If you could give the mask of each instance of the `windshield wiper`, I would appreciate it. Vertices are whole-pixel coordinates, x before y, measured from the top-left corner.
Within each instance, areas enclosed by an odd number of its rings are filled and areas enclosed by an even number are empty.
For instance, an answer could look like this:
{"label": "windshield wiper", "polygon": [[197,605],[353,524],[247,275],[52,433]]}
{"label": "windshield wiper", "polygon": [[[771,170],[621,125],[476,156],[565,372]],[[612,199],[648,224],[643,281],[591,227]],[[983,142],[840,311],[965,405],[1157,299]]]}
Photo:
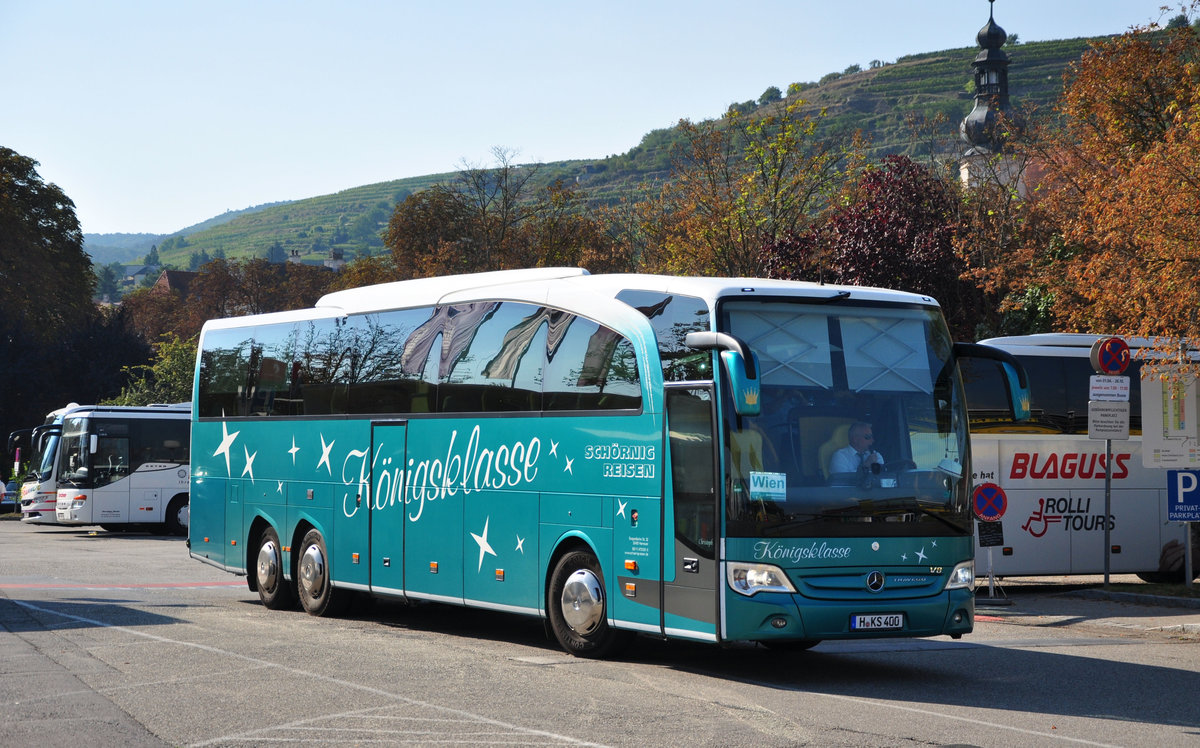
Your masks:
{"label": "windshield wiper", "polygon": [[899,499],[877,502],[873,508],[888,510],[897,509],[913,511],[935,519],[962,534],[969,534],[969,529],[949,520],[938,511],[934,511],[933,508],[945,509],[945,505],[941,503],[912,498],[914,499]]}
{"label": "windshield wiper", "polygon": [[797,513],[786,515],[784,520],[778,523],[762,529],[763,535],[778,535],[793,528],[813,522],[821,518],[826,515],[819,513]]}

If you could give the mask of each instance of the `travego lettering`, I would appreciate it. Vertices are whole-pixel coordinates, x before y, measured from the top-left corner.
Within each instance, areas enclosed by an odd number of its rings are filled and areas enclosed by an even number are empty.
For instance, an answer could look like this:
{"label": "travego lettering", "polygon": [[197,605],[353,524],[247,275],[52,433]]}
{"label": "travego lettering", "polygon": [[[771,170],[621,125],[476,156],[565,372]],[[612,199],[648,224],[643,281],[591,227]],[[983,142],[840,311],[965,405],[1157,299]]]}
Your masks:
{"label": "travego lettering", "polygon": [[[1038,480],[1081,479],[1104,478],[1106,471],[1106,455],[1099,453],[1053,453],[1049,454],[1017,452],[1013,457],[1009,478],[1014,480],[1029,478]],[[1126,478],[1129,474],[1127,463],[1133,456],[1129,453],[1113,454],[1115,468],[1112,474],[1114,480]]]}

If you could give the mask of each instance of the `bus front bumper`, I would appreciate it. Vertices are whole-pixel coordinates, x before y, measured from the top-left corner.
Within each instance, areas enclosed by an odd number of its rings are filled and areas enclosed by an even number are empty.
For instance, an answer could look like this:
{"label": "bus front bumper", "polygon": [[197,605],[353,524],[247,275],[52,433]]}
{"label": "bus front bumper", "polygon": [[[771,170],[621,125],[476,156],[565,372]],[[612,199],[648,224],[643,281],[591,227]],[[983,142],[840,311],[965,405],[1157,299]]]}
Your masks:
{"label": "bus front bumper", "polygon": [[973,630],[974,598],[973,589],[953,589],[931,596],[907,598],[888,598],[858,596],[852,599],[829,600],[808,598],[798,593],[763,592],[747,597],[730,593],[726,613],[725,638],[729,640],[794,641],[896,637],[924,637],[948,635],[956,639]]}

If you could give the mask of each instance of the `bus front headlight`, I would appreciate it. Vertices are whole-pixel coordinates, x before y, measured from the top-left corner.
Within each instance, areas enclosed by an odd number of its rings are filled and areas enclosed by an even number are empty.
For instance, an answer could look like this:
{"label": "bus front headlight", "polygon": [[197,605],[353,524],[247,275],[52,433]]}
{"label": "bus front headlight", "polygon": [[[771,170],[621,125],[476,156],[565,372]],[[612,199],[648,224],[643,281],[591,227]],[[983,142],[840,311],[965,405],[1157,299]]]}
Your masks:
{"label": "bus front headlight", "polygon": [[973,588],[975,579],[974,570],[974,560],[960,563],[951,571],[946,587],[947,590],[954,589]]}
{"label": "bus front headlight", "polygon": [[778,567],[773,565],[741,562],[729,562],[728,567],[728,583],[733,590],[743,595],[750,596],[760,592],[783,592],[796,593],[795,588],[782,570]]}

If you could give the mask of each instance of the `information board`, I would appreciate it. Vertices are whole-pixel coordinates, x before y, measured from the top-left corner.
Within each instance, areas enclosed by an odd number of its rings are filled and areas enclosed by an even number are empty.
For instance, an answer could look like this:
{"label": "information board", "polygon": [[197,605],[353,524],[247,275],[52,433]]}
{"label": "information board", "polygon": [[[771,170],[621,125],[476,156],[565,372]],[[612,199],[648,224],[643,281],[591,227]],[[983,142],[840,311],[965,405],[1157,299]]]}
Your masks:
{"label": "information board", "polygon": [[980,547],[991,547],[1000,546],[1004,545],[1002,521],[994,521],[992,522],[982,522],[976,524]]}

